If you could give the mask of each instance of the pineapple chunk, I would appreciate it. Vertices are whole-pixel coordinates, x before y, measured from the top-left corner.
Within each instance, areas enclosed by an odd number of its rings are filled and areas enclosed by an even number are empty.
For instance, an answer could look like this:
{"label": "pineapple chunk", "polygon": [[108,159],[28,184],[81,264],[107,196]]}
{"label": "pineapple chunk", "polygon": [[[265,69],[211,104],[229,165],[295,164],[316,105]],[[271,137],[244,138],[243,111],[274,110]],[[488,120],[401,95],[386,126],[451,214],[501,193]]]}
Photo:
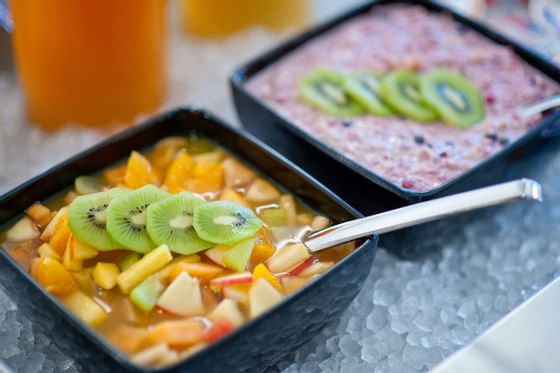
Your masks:
{"label": "pineapple chunk", "polygon": [[221,301],[207,316],[208,319],[214,322],[221,320],[226,320],[230,322],[233,326],[238,327],[244,322],[244,317],[238,307],[236,302],[230,299],[225,298]]}
{"label": "pineapple chunk", "polygon": [[119,259],[117,264],[122,272],[123,272],[129,268],[134,264],[140,260],[141,256],[139,253],[133,252],[129,252]]}
{"label": "pineapple chunk", "polygon": [[203,303],[198,279],[191,278],[186,272],[182,272],[168,287],[160,297],[157,302],[158,306],[174,314],[182,316],[192,316],[204,314],[205,308]]}
{"label": "pineapple chunk", "polygon": [[256,204],[262,204],[271,202],[278,199],[280,197],[280,193],[278,191],[273,185],[266,181],[262,179],[256,179],[250,186],[245,194],[245,198],[250,202]]}
{"label": "pineapple chunk", "polygon": [[[83,260],[76,259],[72,259],[71,256],[71,245],[67,244],[66,248],[64,251],[62,261],[63,266],[67,269],[71,271],[81,271],[83,267]],[[68,241],[70,244],[71,238]]]}
{"label": "pineapple chunk", "polygon": [[55,259],[60,261],[62,259],[60,255],[52,249],[48,243],[43,243],[38,249],[38,253],[40,257],[46,258],[47,257]]}
{"label": "pineapple chunk", "polygon": [[255,173],[245,166],[236,160],[232,158],[228,158],[222,162],[222,165],[224,170],[225,182],[227,186],[235,188],[244,186],[250,184],[256,177]]}
{"label": "pineapple chunk", "polygon": [[250,317],[254,318],[260,315],[282,300],[282,296],[269,282],[262,278],[256,281],[252,286],[249,292],[249,309]]}
{"label": "pineapple chunk", "polygon": [[80,288],[88,294],[93,292],[94,285],[91,279],[92,271],[92,267],[87,267],[89,268],[85,268],[80,271],[71,273],[74,279],[77,283]]}
{"label": "pineapple chunk", "polygon": [[274,273],[285,272],[294,267],[305,260],[310,256],[306,247],[303,244],[300,243],[296,244],[290,244],[285,246],[281,249],[273,256],[266,262],[269,270]]}
{"label": "pineapple chunk", "polygon": [[107,315],[101,306],[90,297],[84,294],[82,291],[77,290],[61,298],[62,302],[81,320],[87,324],[93,326],[99,325],[104,320]]}
{"label": "pineapple chunk", "polygon": [[71,255],[71,259],[83,260],[95,258],[98,254],[98,251],[94,248],[78,240],[72,238],[69,242],[71,241],[72,248]]}
{"label": "pineapple chunk", "polygon": [[116,284],[119,273],[120,273],[119,268],[116,264],[112,263],[98,262],[92,272],[92,276],[96,284],[103,289],[108,290],[112,289]]}
{"label": "pineapple chunk", "polygon": [[19,243],[33,240],[39,238],[39,232],[36,226],[30,218],[24,217],[16,223],[13,227],[8,230],[6,237],[9,242]]}
{"label": "pineapple chunk", "polygon": [[119,274],[117,281],[118,284],[124,294],[128,294],[130,290],[140,283],[145,279],[162,268],[173,259],[170,251],[167,245],[162,245],[149,253],[125,271]]}

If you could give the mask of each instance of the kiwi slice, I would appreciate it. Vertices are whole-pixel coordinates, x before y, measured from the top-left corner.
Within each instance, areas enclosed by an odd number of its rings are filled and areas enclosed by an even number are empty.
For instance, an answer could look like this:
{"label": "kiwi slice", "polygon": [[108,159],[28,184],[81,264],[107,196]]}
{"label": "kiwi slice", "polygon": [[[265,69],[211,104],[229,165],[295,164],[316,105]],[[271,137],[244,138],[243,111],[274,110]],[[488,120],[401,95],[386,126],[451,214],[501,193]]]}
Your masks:
{"label": "kiwi slice", "polygon": [[395,70],[382,78],[380,82],[380,93],[385,102],[394,110],[410,118],[420,122],[428,122],[436,120],[438,117],[437,113],[424,103],[420,90],[420,79],[418,75],[406,70]]}
{"label": "kiwi slice", "polygon": [[461,74],[452,71],[441,69],[437,69],[423,75],[420,79],[420,87],[423,98],[443,119],[448,124],[461,128],[467,128],[481,121],[484,116],[484,107],[482,98],[479,90],[465,77]]}
{"label": "kiwi slice", "polygon": [[348,95],[371,113],[380,116],[388,116],[394,114],[388,105],[384,103],[379,93],[380,75],[373,72],[362,71],[360,72],[351,73],[345,76],[343,82],[343,88]]}
{"label": "kiwi slice", "polygon": [[207,241],[223,244],[231,244],[253,236],[262,225],[262,221],[250,210],[238,204],[227,201],[220,201],[197,205],[194,210],[194,217],[193,224],[196,231],[201,238]]}
{"label": "kiwi slice", "polygon": [[364,113],[364,109],[349,96],[345,91],[343,87],[344,78],[341,74],[325,69],[317,69],[302,78],[299,83],[299,95],[302,100],[308,104],[328,114],[339,116],[356,116]]}
{"label": "kiwi slice", "polygon": [[115,188],[104,192],[99,192],[76,197],[68,207],[68,223],[73,235],[79,240],[101,251],[105,251],[114,249],[118,247],[117,243],[113,240],[107,229],[107,209],[113,199],[125,194],[126,190],[119,188]]}
{"label": "kiwi slice", "polygon": [[152,185],[148,185],[130,192],[116,198],[112,201],[107,209],[107,230],[114,240],[122,247],[141,253],[146,253],[153,249],[156,245],[150,238],[146,228],[146,210],[151,204],[162,200],[170,196],[168,193]]}
{"label": "kiwi slice", "polygon": [[195,206],[206,203],[205,201],[187,192],[183,192],[174,196],[150,205],[147,209],[147,230],[150,237],[157,245],[167,244],[171,251],[185,255],[189,255],[208,248],[215,244],[200,239],[193,226],[193,216]]}

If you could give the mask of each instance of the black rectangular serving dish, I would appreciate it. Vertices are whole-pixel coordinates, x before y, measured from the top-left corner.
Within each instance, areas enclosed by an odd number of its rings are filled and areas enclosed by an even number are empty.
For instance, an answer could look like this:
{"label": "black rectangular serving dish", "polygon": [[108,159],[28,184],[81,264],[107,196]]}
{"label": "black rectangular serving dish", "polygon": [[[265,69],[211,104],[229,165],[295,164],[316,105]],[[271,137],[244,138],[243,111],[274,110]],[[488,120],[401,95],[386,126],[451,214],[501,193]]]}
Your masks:
{"label": "black rectangular serving dish", "polygon": [[[362,241],[354,251],[313,282],[289,297],[265,314],[248,322],[227,336],[198,353],[174,366],[161,369],[150,369],[133,365],[126,355],[118,351],[91,328],[82,323],[55,298],[43,289],[0,246],[0,258],[19,274],[24,286],[33,288],[33,302],[46,302],[52,307],[56,315],[62,316],[101,350],[116,361],[119,370],[138,371],[233,372],[258,372],[267,370],[292,353],[316,334],[328,323],[337,320],[360,290],[371,268],[377,245],[377,236]],[[166,136],[195,134],[209,138],[258,170],[282,187],[286,188],[314,210],[332,218],[336,222],[355,218],[361,215],[293,164],[259,141],[226,125],[206,112],[197,109],[183,108],[155,118],[141,125],[131,128],[88,150],[79,154],[21,185],[0,197],[0,225],[4,225],[21,215],[24,210],[34,202],[44,200],[72,185],[77,176],[94,173],[128,156],[131,151],[146,148]]]}
{"label": "black rectangular serving dish", "polygon": [[[520,159],[550,138],[560,134],[560,111],[548,115],[533,129],[497,153],[461,175],[438,187],[426,192],[417,192],[404,189],[370,171],[311,136],[270,107],[262,100],[251,93],[244,85],[247,81],[288,54],[352,18],[369,12],[373,7],[397,3],[424,6],[428,11],[449,13],[457,23],[474,30],[498,44],[510,46],[526,63],[560,83],[560,68],[539,54],[519,44],[482,24],[460,15],[443,6],[429,1],[407,0],[382,0],[372,2],[354,9],[300,35],[256,58],[238,69],[231,75],[230,82],[237,111],[245,128],[300,166],[362,213],[368,215],[416,202],[435,198],[483,186],[511,178],[528,170],[513,170]],[[442,230],[449,231],[471,218],[472,213],[450,220],[424,224],[382,236],[381,245],[402,257],[414,257],[437,244],[431,239],[440,237]]]}

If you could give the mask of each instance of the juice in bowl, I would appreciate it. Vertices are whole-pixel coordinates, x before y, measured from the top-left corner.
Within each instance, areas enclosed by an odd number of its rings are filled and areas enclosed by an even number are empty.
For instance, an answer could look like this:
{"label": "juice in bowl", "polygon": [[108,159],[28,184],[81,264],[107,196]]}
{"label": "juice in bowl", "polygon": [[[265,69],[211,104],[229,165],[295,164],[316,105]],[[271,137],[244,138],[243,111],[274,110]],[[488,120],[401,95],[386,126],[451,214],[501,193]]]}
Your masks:
{"label": "juice in bowl", "polygon": [[143,366],[158,367],[171,365],[195,353],[266,311],[317,277],[354,249],[354,243],[341,245],[312,256],[299,241],[302,234],[329,225],[331,220],[315,213],[220,147],[204,138],[171,137],[162,140],[146,152],[132,152],[125,163],[114,166],[98,174],[78,177],[73,188],[50,200],[30,205],[25,216],[9,226],[1,240],[8,252],[42,287],[59,300],[80,320],[93,328],[119,350],[128,355],[133,363]]}
{"label": "juice in bowl", "polygon": [[165,93],[165,0],[87,0],[79,1],[65,0],[45,1],[23,0],[10,0],[9,5],[13,23],[12,37],[17,71],[25,99],[27,114],[30,120],[48,129],[55,129],[69,122],[95,126],[109,125],[113,122],[130,122],[140,114],[154,112],[163,101]]}

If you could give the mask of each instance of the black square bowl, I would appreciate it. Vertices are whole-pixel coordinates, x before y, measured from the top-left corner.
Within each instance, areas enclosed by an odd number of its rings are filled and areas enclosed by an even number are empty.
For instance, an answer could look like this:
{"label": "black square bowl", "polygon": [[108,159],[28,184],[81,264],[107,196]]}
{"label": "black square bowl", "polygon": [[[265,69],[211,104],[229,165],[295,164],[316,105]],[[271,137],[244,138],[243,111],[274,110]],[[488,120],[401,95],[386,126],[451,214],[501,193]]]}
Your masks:
{"label": "black square bowl", "polygon": [[[458,14],[445,7],[430,1],[404,0],[383,0],[372,2],[354,9],[300,35],[254,59],[235,71],[229,79],[238,115],[247,130],[292,160],[362,213],[368,215],[420,201],[439,197],[491,184],[525,174],[530,170],[516,168],[520,160],[525,158],[548,139],[560,135],[560,112],[552,113],[544,117],[538,125],[491,157],[443,185],[426,192],[417,192],[404,189],[367,169],[313,137],[276,111],[246,88],[246,83],[268,67],[307,43],[353,18],[367,13],[374,7],[389,4],[400,4],[419,5],[431,12],[447,13],[459,24],[476,32],[498,44],[508,46],[527,63],[556,82],[560,82],[560,68],[552,62],[486,26]],[[380,244],[403,258],[412,258],[440,244],[436,241],[445,232],[453,234],[474,215],[467,214],[448,220],[424,224],[382,236]]]}
{"label": "black square bowl", "polygon": [[[248,322],[227,336],[174,366],[161,369],[144,368],[132,364],[126,355],[120,352],[93,329],[81,322],[54,297],[47,292],[0,247],[0,258],[20,275],[20,279],[31,287],[36,302],[47,302],[54,310],[55,314],[62,316],[77,330],[87,337],[103,353],[113,358],[121,370],[140,371],[228,372],[258,372],[266,370],[291,354],[321,330],[326,324],[337,320],[360,290],[371,268],[377,245],[377,237],[371,237],[356,244],[356,249],[319,278],[285,299],[275,307],[259,317]],[[209,138],[258,170],[282,187],[288,190],[314,210],[339,222],[359,217],[360,214],[296,166],[259,141],[226,125],[206,112],[197,109],[185,108],[165,114],[126,131],[58,165],[0,197],[0,223],[5,226],[7,222],[19,217],[26,208],[36,201],[44,200],[71,186],[77,176],[97,172],[128,156],[131,151],[146,148],[166,136],[195,134]]]}

